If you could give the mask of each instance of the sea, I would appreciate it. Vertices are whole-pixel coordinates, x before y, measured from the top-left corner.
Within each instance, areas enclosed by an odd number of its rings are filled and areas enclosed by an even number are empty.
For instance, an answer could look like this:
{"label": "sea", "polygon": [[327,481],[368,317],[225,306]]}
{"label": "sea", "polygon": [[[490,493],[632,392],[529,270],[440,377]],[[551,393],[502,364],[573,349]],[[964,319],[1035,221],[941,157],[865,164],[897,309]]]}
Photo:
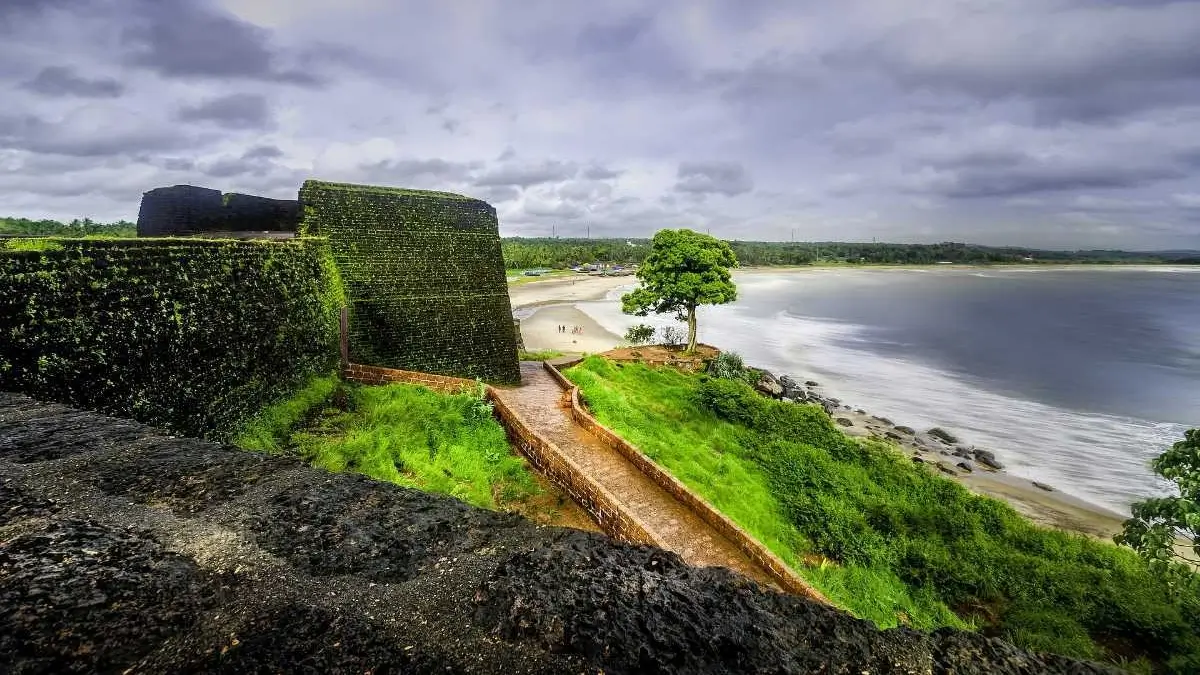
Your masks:
{"label": "sea", "polygon": [[[1045,482],[1065,492],[1127,515],[1134,500],[1170,493],[1171,485],[1154,475],[1149,462],[1193,427],[1200,427],[1200,268],[1178,267],[946,268],[819,269],[780,272],[752,271],[735,273],[739,298],[733,303],[699,310],[699,340],[742,355],[747,363],[801,379],[818,381],[825,393],[853,406],[920,430],[938,426],[953,432],[963,443],[993,450],[1010,473]],[[669,317],[636,318],[620,313],[619,297],[629,288],[615,290],[604,300],[576,304],[612,332],[622,334],[633,323],[673,324]]]}

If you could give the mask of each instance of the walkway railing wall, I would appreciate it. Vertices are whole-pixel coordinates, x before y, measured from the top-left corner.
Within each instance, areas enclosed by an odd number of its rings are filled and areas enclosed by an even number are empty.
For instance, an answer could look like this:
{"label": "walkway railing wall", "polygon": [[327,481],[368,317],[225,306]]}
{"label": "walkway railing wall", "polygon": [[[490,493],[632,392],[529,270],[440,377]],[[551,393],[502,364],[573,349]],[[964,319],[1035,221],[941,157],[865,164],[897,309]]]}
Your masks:
{"label": "walkway railing wall", "polygon": [[579,388],[562,375],[559,369],[576,365],[579,361],[561,362],[556,366],[547,361],[543,365],[559,384],[569,391],[572,415],[578,424],[604,442],[628,460],[645,475],[669,493],[733,543],[749,558],[768,573],[785,590],[827,604],[831,604],[824,596],[796,574],[785,562],[751,535],[631,444],[597,421],[580,401]]}
{"label": "walkway railing wall", "polygon": [[[604,487],[592,479],[553,443],[539,434],[514,410],[503,401],[493,386],[484,384],[484,395],[493,405],[495,413],[513,443],[534,467],[587,512],[603,531],[617,539],[631,543],[648,544],[664,548],[664,542],[659,541],[635,514],[630,511]],[[476,392],[480,384],[475,380],[349,363],[343,371],[345,379],[371,385],[394,383],[418,384],[439,392],[452,394]]]}

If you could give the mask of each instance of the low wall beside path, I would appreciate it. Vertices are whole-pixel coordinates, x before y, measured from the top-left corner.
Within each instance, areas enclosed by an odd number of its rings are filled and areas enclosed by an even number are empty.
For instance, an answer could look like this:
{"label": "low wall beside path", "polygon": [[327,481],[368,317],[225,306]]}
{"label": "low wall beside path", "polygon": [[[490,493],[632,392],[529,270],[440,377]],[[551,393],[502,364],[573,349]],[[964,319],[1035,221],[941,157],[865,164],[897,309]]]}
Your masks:
{"label": "low wall beside path", "polygon": [[[493,404],[495,412],[511,441],[534,467],[575,502],[580,505],[605,533],[621,541],[665,547],[633,513],[624,508],[612,494],[591,478],[553,443],[539,434],[514,410],[506,404],[493,386],[484,384],[484,396]],[[456,394],[475,392],[480,385],[476,380],[350,363],[342,372],[345,379],[369,385],[400,383],[420,385],[441,393]]]}
{"label": "low wall beside path", "polygon": [[606,443],[633,464],[648,477],[686,506],[733,543],[750,559],[768,573],[775,582],[789,592],[805,596],[826,604],[833,604],[793,571],[784,561],[730,519],[627,441],[597,421],[584,406],[579,395],[579,388],[562,374],[560,369],[577,365],[583,359],[570,359],[544,363],[545,368],[570,394],[570,403],[573,417],[579,425]]}
{"label": "low wall beside path", "polygon": [[[800,577],[778,557],[739,526],[617,434],[601,424],[586,409],[579,398],[579,390],[559,370],[578,364],[582,359],[569,357],[543,363],[542,367],[564,391],[571,418],[581,428],[615,451],[649,479],[735,546],[772,581],[784,590],[827,604],[833,604]],[[484,384],[484,391],[511,440],[534,467],[587,511],[604,532],[620,540],[668,548],[630,508],[586,472],[554,443],[537,432],[504,398],[496,387]],[[343,371],[345,379],[372,385],[395,383],[419,384],[440,392],[454,394],[476,391],[480,384],[474,380],[350,363]]]}

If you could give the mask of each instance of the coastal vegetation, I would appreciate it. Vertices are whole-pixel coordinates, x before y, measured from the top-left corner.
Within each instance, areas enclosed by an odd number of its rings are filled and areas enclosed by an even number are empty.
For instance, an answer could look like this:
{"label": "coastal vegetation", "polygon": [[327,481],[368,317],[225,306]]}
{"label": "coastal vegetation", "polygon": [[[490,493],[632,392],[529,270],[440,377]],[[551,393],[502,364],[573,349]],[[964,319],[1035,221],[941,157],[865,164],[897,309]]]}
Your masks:
{"label": "coastal vegetation", "polygon": [[563,352],[555,350],[548,350],[522,351],[517,354],[520,361],[545,361],[554,359],[564,356]]}
{"label": "coastal vegetation", "polygon": [[737,290],[731,279],[730,268],[737,265],[737,260],[726,242],[686,229],[673,230],[665,229],[657,232],[652,241],[650,252],[637,271],[639,286],[622,297],[622,309],[626,313],[644,317],[650,314],[674,313],[677,320],[686,322],[688,327],[687,351],[695,350],[697,335],[696,309],[699,305],[724,304],[737,300]]}
{"label": "coastal vegetation", "polygon": [[1123,532],[1116,538],[1118,542],[1129,545],[1140,553],[1156,571],[1181,583],[1196,584],[1199,578],[1193,571],[1200,563],[1200,429],[1191,429],[1185,433],[1185,437],[1153,461],[1152,466],[1157,474],[1175,484],[1177,495],[1145,499],[1132,506],[1132,518],[1125,523]]}
{"label": "coastal vegetation", "polygon": [[113,222],[97,222],[90,218],[76,219],[66,223],[60,221],[48,219],[33,220],[25,218],[0,217],[0,235],[27,236],[92,237],[136,237],[136,223],[122,220]]}
{"label": "coastal vegetation", "polygon": [[819,407],[774,400],[758,395],[747,382],[752,378],[737,360],[728,356],[713,375],[617,364],[593,356],[565,373],[580,387],[587,404],[600,421],[616,431],[764,543],[836,603],[882,626],[908,625],[926,630],[941,626],[972,627],[1033,650],[1115,662],[1132,669],[1195,673],[1200,667],[1200,594],[1160,577],[1133,551],[1081,536],[1040,528],[1001,502],[977,495],[916,465],[882,441],[851,438],[837,429]]}
{"label": "coastal vegetation", "polygon": [[[728,241],[741,266],[844,265],[877,264],[928,265],[942,263],[971,264],[1023,264],[1054,263],[1120,264],[1125,263],[1158,264],[1200,264],[1200,251],[1141,251],[1091,250],[1059,251],[1012,247],[993,247],[962,243],[911,244],[827,242],[772,242]],[[603,263],[641,263],[650,252],[650,239],[635,239],[506,238],[501,242],[506,267],[512,269],[547,268],[562,269],[578,264]]]}
{"label": "coastal vegetation", "polygon": [[368,386],[340,382],[334,375],[314,378],[288,398],[269,406],[244,427],[233,443],[247,450],[294,454],[314,466],[337,472],[352,471],[380,480],[435,493],[451,495],[476,506],[493,509],[516,508],[542,491],[525,462],[511,452],[504,430],[492,415],[492,407],[480,393],[443,395],[420,386],[404,384]]}

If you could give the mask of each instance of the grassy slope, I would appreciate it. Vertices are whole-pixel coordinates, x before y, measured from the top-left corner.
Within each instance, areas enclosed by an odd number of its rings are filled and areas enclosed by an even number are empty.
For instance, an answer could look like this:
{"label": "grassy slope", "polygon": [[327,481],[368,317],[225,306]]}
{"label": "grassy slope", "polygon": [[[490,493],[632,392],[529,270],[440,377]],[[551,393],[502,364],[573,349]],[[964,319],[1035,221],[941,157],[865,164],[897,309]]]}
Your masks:
{"label": "grassy slope", "polygon": [[579,385],[594,414],[739,523],[840,605],[885,627],[905,623],[924,628],[971,624],[1030,648],[1082,657],[1112,659],[1140,669],[1152,660],[1186,673],[1200,666],[1199,603],[1193,594],[1175,594],[1151,574],[1132,552],[1085,538],[1037,528],[1003,503],[971,494],[957,484],[919,469],[883,443],[853,440],[837,430],[817,407],[777,402],[757,396],[744,384],[634,365],[616,366],[594,356],[566,374]]}
{"label": "grassy slope", "polygon": [[503,428],[492,418],[490,407],[472,395],[443,395],[418,386],[399,384],[375,387],[346,385],[346,411],[326,405],[338,387],[336,377],[316,378],[290,398],[268,408],[248,424],[234,442],[242,448],[271,452],[294,450],[312,464],[333,471],[355,471],[380,480],[452,496],[481,507],[494,509],[535,495],[540,489],[525,462],[511,453]]}

